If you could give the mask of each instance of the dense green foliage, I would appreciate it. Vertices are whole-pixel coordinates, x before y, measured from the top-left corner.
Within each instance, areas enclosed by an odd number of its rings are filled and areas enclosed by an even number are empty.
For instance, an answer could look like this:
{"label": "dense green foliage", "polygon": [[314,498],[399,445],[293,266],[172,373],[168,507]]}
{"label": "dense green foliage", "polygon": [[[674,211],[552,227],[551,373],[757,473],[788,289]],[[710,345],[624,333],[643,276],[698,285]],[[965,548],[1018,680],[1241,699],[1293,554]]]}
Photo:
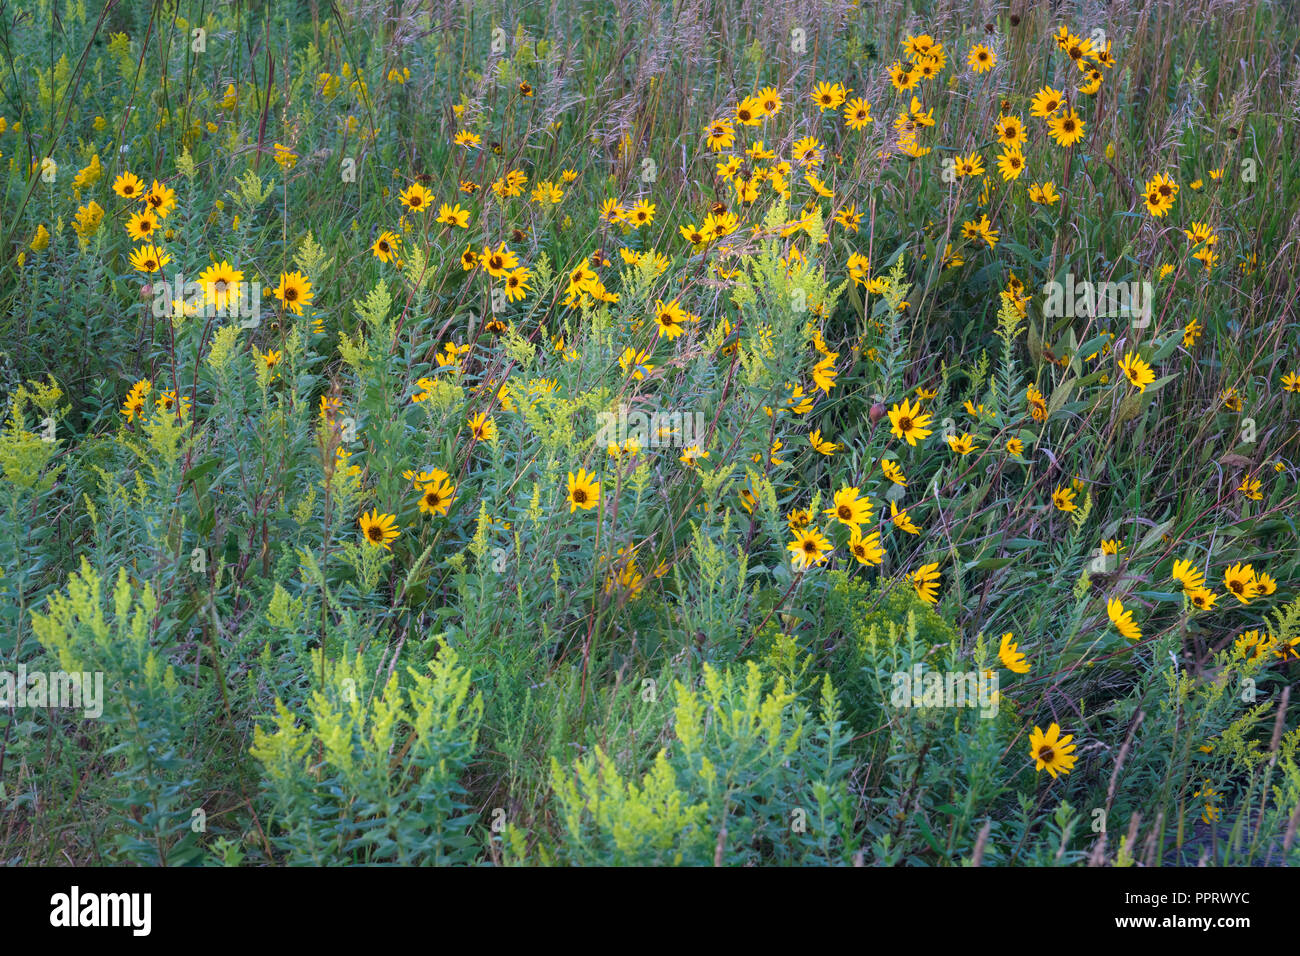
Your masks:
{"label": "dense green foliage", "polygon": [[[958,3],[483,4],[147,3],[36,0],[0,8],[0,162],[8,171],[0,195],[0,672],[102,674],[102,714],[39,705],[0,710],[0,862],[175,865],[428,864],[1130,865],[1300,862],[1300,722],[1286,695],[1300,667],[1300,393],[1294,275],[1300,274],[1300,31],[1287,4],[1201,2],[1092,5],[995,4],[987,28]],[[1153,319],[1053,315],[1044,289],[1068,276],[1152,284]],[[204,294],[174,310],[163,284],[225,266],[254,288],[258,317],[215,313]],[[1052,36],[1063,25],[1085,38],[1101,30],[1116,61],[1094,94]],[[1086,124],[1082,140],[1063,148],[1030,106],[1043,86],[1063,89]],[[945,65],[914,89],[897,90],[889,68],[919,33],[944,45]],[[713,149],[704,130],[768,86],[784,105]],[[1024,117],[1026,174],[1004,180],[991,127],[1004,115]],[[823,82],[870,101],[873,123],[857,131],[809,95]],[[142,239],[127,234],[144,203],[117,190],[126,172],[171,207]],[[993,696],[928,699],[924,676],[959,677]],[[1042,727],[1073,735],[1073,763],[1040,765]],[[1142,197],[1157,173],[1180,184],[1174,208],[1154,215]],[[737,219],[717,242],[688,238],[717,202]],[[906,441],[897,417],[909,399],[930,418],[926,435]],[[976,152],[988,174],[948,178],[943,161]],[[171,258],[152,272],[130,258],[151,242]],[[978,43],[997,52],[987,73],[967,64]],[[1032,202],[1027,188],[1052,181],[1062,200]],[[805,566],[797,558],[811,530],[825,542]],[[1150,382],[1125,374],[1130,355],[1152,368]],[[867,516],[837,515],[850,488]],[[464,206],[466,224],[434,214],[443,203]],[[489,270],[502,243],[519,263]],[[988,216],[998,237],[962,230]]]}

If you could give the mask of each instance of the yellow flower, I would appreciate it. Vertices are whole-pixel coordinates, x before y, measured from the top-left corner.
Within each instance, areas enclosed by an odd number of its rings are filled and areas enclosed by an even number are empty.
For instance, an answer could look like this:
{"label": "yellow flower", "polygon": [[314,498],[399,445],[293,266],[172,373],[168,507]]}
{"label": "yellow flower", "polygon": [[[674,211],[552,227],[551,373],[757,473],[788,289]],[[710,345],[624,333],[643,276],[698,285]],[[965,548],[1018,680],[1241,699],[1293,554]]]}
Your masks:
{"label": "yellow flower", "polygon": [[570,504],[570,514],[579,508],[590,510],[599,502],[600,492],[600,482],[594,480],[594,473],[589,475],[582,467],[575,475],[572,471],[568,473],[568,490],[566,498]]}
{"label": "yellow flower", "polygon": [[439,223],[466,229],[469,223],[469,211],[464,209],[457,203],[453,205],[442,203],[435,221]]}
{"label": "yellow flower", "polygon": [[987,242],[990,248],[995,247],[1000,235],[999,230],[993,228],[989,218],[986,213],[977,221],[967,221],[962,225],[962,236],[968,239]]}
{"label": "yellow flower", "polygon": [[170,256],[154,244],[150,243],[134,249],[130,254],[130,262],[137,271],[144,273],[152,273],[160,271],[170,260]]}
{"label": "yellow flower", "polygon": [[830,541],[815,528],[807,528],[796,532],[796,538],[787,545],[787,550],[792,553],[792,566],[799,571],[824,562],[832,549]]}
{"label": "yellow flower", "polygon": [[1075,511],[1077,507],[1075,500],[1075,491],[1058,485],[1052,494],[1052,504],[1059,510],[1067,513]]}
{"label": "yellow flower", "polygon": [[153,211],[160,220],[166,218],[177,206],[176,192],[169,187],[155,179],[147,192],[141,197],[146,205]]}
{"label": "yellow flower", "polygon": [[1035,762],[1036,771],[1046,770],[1055,779],[1059,773],[1069,774],[1078,759],[1073,753],[1077,746],[1072,743],[1073,735],[1060,736],[1060,727],[1053,722],[1045,734],[1037,725],[1033,729],[1030,740],[1030,756]]}
{"label": "yellow flower", "polygon": [[290,273],[281,273],[279,283],[273,292],[274,296],[287,308],[291,310],[294,314],[301,315],[303,311],[303,306],[311,303],[313,296],[310,281],[300,272],[295,271]]}
{"label": "yellow flower", "polygon": [[967,58],[967,63],[976,74],[986,72],[993,68],[996,62],[996,54],[983,44],[977,44],[970,51]]}
{"label": "yellow flower", "polygon": [[1041,185],[1037,184],[1030,185],[1029,194],[1030,201],[1037,204],[1050,205],[1059,201],[1061,196],[1056,192],[1053,181],[1049,181]]}
{"label": "yellow flower", "polygon": [[690,467],[695,467],[698,461],[702,459],[708,458],[709,453],[701,448],[697,445],[690,445],[683,453],[678,460]]}
{"label": "yellow flower", "polygon": [[1265,657],[1274,650],[1275,640],[1269,635],[1261,635],[1258,630],[1252,629],[1242,633],[1234,640],[1234,651],[1241,657],[1253,660]]}
{"label": "yellow flower", "polygon": [[1061,92],[1050,87],[1043,87],[1038,93],[1034,94],[1031,101],[1031,116],[1038,118],[1046,119],[1052,116],[1065,104],[1065,98]]}
{"label": "yellow flower", "polygon": [[851,528],[855,528],[871,520],[873,507],[869,499],[859,496],[859,488],[846,486],[837,491],[834,496],[833,506],[825,510],[825,514],[834,516],[837,520]]}
{"label": "yellow flower", "polygon": [[765,87],[758,92],[755,97],[759,102],[763,113],[767,116],[773,116],[780,112],[783,106],[783,101],[778,91],[772,87]]}
{"label": "yellow flower", "polygon": [[225,259],[199,272],[198,282],[203,289],[205,302],[214,304],[220,309],[234,306],[239,300],[244,276],[243,271],[234,269]]}
{"label": "yellow flower", "polygon": [[73,183],[74,190],[85,189],[95,184],[101,178],[103,171],[97,152],[86,167],[82,168],[74,178]]}
{"label": "yellow flower", "polygon": [[851,536],[848,546],[855,559],[862,565],[871,566],[878,566],[883,561],[884,552],[879,531],[873,531],[863,537],[860,528],[854,527],[851,532]]}
{"label": "yellow flower", "polygon": [[298,156],[289,147],[276,142],[273,146],[275,162],[285,169],[293,168],[296,164]]}
{"label": "yellow flower", "polygon": [[1005,149],[999,155],[998,168],[1006,182],[1017,178],[1022,175],[1026,168],[1025,157],[1019,148]]}
{"label": "yellow flower", "polygon": [[478,413],[470,418],[467,424],[474,441],[495,441],[498,434],[496,425],[493,419],[489,417],[484,413]]}
{"label": "yellow flower", "polygon": [[837,355],[832,353],[815,365],[812,371],[814,383],[817,387],[828,394],[835,384],[837,373],[834,367]]}
{"label": "yellow flower", "polygon": [[1137,640],[1141,638],[1141,630],[1134,620],[1132,612],[1125,609],[1121,601],[1117,598],[1110,598],[1107,603],[1107,611],[1110,621],[1114,624],[1121,635],[1130,640]]}
{"label": "yellow flower", "polygon": [[870,105],[864,98],[854,98],[845,105],[844,112],[846,126],[855,131],[860,131],[875,120],[870,115]]}
{"label": "yellow flower", "polygon": [[901,467],[894,461],[887,459],[881,459],[881,468],[886,477],[894,484],[904,488],[908,484]]}
{"label": "yellow flower", "polygon": [[390,231],[382,231],[370,248],[374,256],[382,262],[394,262],[400,264],[397,250],[400,240],[396,234]]}
{"label": "yellow flower", "polygon": [[1249,604],[1259,593],[1258,585],[1252,565],[1237,563],[1225,570],[1223,579],[1226,589],[1236,597],[1241,604]]}
{"label": "yellow flower", "polygon": [[1048,122],[1049,133],[1059,146],[1068,148],[1083,138],[1085,124],[1075,111],[1071,109],[1060,115],[1053,115]]}
{"label": "yellow flower", "polygon": [[1030,666],[1027,662],[1023,653],[1019,652],[1017,643],[1013,641],[1013,632],[1008,632],[1002,636],[998,653],[999,659],[1003,666],[1014,673],[1021,674],[1026,673],[1030,670]]}
{"label": "yellow flower", "polygon": [[420,491],[419,510],[430,515],[437,515],[446,516],[455,497],[455,486],[448,481],[444,472],[427,482],[416,484],[416,489]]}
{"label": "yellow flower", "polygon": [[527,283],[532,274],[525,266],[513,270],[505,276],[504,289],[508,300],[513,301],[523,300],[530,290]]}
{"label": "yellow flower", "polygon": [[730,120],[724,119],[711,123],[705,130],[708,149],[715,151],[730,148],[735,143],[734,126]]}
{"label": "yellow flower", "polygon": [[152,211],[143,211],[131,214],[125,226],[128,235],[134,240],[147,240],[158,227],[159,220]]}
{"label": "yellow flower", "polygon": [[139,199],[143,195],[145,187],[143,181],[128,171],[119,175],[115,180],[112,187],[113,191],[122,198],[131,199]]}
{"label": "yellow flower", "polygon": [[937,594],[940,576],[937,562],[923,565],[909,577],[909,581],[919,598],[927,603],[932,605],[937,603]]}
{"label": "yellow flower", "polygon": [[891,431],[894,436],[907,441],[909,445],[915,446],[918,440],[922,440],[933,433],[926,426],[931,422],[931,416],[922,412],[919,402],[914,405],[909,404],[909,400],[904,398],[902,402],[894,406],[888,413],[891,424]]}
{"label": "yellow flower", "polygon": [[953,171],[958,178],[981,176],[986,172],[982,159],[978,153],[972,153],[967,156],[957,156],[954,161]]}
{"label": "yellow flower", "polygon": [[823,81],[815,87],[811,95],[812,99],[819,106],[819,111],[823,112],[828,109],[837,109],[844,100],[848,91],[840,84],[829,84]]}
{"label": "yellow flower", "polygon": [[481,259],[484,268],[493,278],[502,278],[509,272],[518,267],[518,260],[516,254],[508,249],[503,241],[494,251],[489,245],[484,247]]}
{"label": "yellow flower", "polygon": [[398,537],[400,532],[395,526],[395,516],[390,514],[381,514],[375,509],[368,513],[364,513],[359,520],[359,525],[363,536],[367,542],[373,546],[382,547],[386,550],[391,550],[390,542]]}
{"label": "yellow flower", "polygon": [[750,126],[759,125],[764,116],[764,112],[760,101],[753,97],[748,97],[741,100],[737,105],[735,111],[735,120],[742,125]]}
{"label": "yellow flower", "polygon": [[1136,353],[1128,352],[1119,363],[1119,367],[1129,382],[1141,392],[1155,380],[1155,375],[1150,365],[1141,359]]}
{"label": "yellow flower", "polygon": [[919,529],[912,520],[906,510],[899,510],[895,501],[890,501],[891,522],[902,531],[914,535],[919,534]]}
{"label": "yellow flower", "polygon": [[951,435],[947,436],[947,442],[952,450],[956,454],[964,456],[971,453],[975,450],[974,437],[968,433],[963,433],[960,435]]}
{"label": "yellow flower", "polygon": [[651,224],[655,215],[656,205],[642,200],[627,210],[623,217],[624,221],[634,229]]}
{"label": "yellow flower", "polygon": [[102,221],[104,214],[103,208],[95,201],[91,200],[87,205],[78,207],[74,219],[74,229],[81,240],[85,240],[97,231]]}
{"label": "yellow flower", "polygon": [[1164,174],[1158,174],[1145,184],[1143,191],[1143,201],[1149,213],[1157,218],[1162,217],[1173,207],[1179,188],[1177,183]]}
{"label": "yellow flower", "polygon": [[832,455],[840,447],[837,443],[823,440],[821,436],[820,430],[814,430],[809,436],[809,440],[813,447],[818,453],[828,456]]}
{"label": "yellow flower", "polygon": [[431,203],[431,196],[428,190],[421,184],[417,182],[412,184],[400,194],[400,200],[410,211],[419,212],[428,209]]}
{"label": "yellow flower", "polygon": [[143,379],[136,382],[128,393],[121,410],[128,422],[132,422],[138,417],[143,419],[145,406],[144,400],[151,390],[152,386],[149,380]]}
{"label": "yellow flower", "polygon": [[665,337],[671,340],[684,333],[684,323],[687,318],[687,313],[680,306],[676,298],[665,304],[662,300],[657,300],[655,306],[655,321],[659,337]]}
{"label": "yellow flower", "polygon": [[1019,116],[1007,115],[999,118],[994,124],[994,133],[1000,144],[1009,149],[1022,149],[1027,140],[1024,124]]}

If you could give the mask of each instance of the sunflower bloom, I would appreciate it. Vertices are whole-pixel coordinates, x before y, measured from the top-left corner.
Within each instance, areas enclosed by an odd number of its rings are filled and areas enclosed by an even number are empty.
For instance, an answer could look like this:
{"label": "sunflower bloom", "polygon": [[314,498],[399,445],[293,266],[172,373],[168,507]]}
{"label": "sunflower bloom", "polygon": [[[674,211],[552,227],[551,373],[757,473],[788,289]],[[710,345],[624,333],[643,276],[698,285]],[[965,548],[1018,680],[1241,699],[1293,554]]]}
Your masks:
{"label": "sunflower bloom", "polygon": [[855,487],[844,487],[836,492],[832,507],[824,511],[826,515],[831,515],[843,524],[855,528],[871,520],[873,507],[869,499],[859,496],[859,489]]}
{"label": "sunflower bloom", "polygon": [[1053,722],[1045,734],[1038,726],[1034,727],[1030,740],[1030,756],[1035,762],[1036,771],[1046,770],[1055,779],[1059,773],[1069,774],[1078,759],[1073,753],[1077,746],[1069,742],[1073,740],[1073,735],[1060,736],[1060,727]]}
{"label": "sunflower bloom", "polygon": [[596,475],[587,473],[584,468],[580,468],[576,474],[568,472],[568,488],[566,499],[570,504],[570,514],[579,508],[589,510],[598,504],[600,496],[600,482],[593,480]]}
{"label": "sunflower bloom", "polygon": [[926,426],[931,422],[931,416],[922,412],[919,401],[914,405],[910,404],[908,399],[904,398],[902,402],[894,406],[888,413],[891,424],[891,432],[896,437],[907,441],[909,445],[915,446],[918,440],[922,440],[933,433]]}
{"label": "sunflower bloom", "polygon": [[303,306],[311,303],[313,296],[310,281],[301,273],[296,271],[291,273],[281,273],[278,286],[272,292],[278,300],[295,314],[301,315],[303,311]]}
{"label": "sunflower bloom", "polygon": [[792,553],[792,564],[795,570],[803,570],[824,562],[832,549],[830,541],[815,528],[806,528],[797,532],[794,540],[787,545],[787,550]]}
{"label": "sunflower bloom", "polygon": [[999,659],[1003,666],[1014,673],[1023,674],[1029,671],[1030,667],[1023,653],[1018,651],[1018,645],[1013,639],[1013,632],[1007,632],[1002,636],[998,654]]}
{"label": "sunflower bloom", "polygon": [[371,546],[382,547],[386,550],[391,550],[391,542],[399,536],[400,532],[395,525],[395,516],[390,514],[381,514],[375,509],[368,513],[364,513],[359,520],[359,525],[364,538]]}
{"label": "sunflower bloom", "polygon": [[933,605],[937,603],[937,598],[940,576],[937,562],[923,565],[909,577],[909,581],[919,598],[929,604]]}
{"label": "sunflower bloom", "polygon": [[1134,620],[1132,611],[1125,609],[1119,598],[1110,598],[1107,603],[1107,613],[1110,620],[1122,636],[1130,640],[1138,640],[1142,637],[1140,628]]}

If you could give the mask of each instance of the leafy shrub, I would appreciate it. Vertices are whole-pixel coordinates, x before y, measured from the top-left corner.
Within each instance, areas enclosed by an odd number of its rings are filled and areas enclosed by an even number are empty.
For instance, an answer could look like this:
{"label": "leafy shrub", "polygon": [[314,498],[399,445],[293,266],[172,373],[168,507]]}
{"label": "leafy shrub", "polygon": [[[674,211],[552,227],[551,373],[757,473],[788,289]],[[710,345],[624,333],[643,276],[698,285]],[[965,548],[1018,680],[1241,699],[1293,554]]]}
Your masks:
{"label": "leafy shrub", "polygon": [[69,578],[66,592],[50,595],[47,612],[32,614],[32,626],[36,636],[66,674],[103,676],[103,715],[84,729],[91,739],[90,753],[109,767],[111,785],[106,800],[118,812],[111,826],[116,850],[122,860],[138,864],[179,865],[194,861],[201,852],[192,825],[199,768],[189,744],[195,719],[211,701],[189,692],[157,648],[167,640],[169,632],[159,617],[157,598],[151,586],[133,587],[125,568],[120,569],[111,597],[111,614],[105,615],[102,578],[83,557],[81,569]]}
{"label": "leafy shrub", "polygon": [[[850,732],[840,718],[840,705],[828,677],[824,682],[817,716],[799,703],[780,677],[771,683],[752,661],[744,669],[704,667],[700,687],[673,686],[672,740],[655,756],[652,768],[638,781],[625,777],[599,747],[567,768],[553,762],[552,785],[563,830],[553,851],[542,845],[537,852],[545,861],[575,864],[697,865],[769,862],[787,864],[846,862],[853,848],[853,811],[847,788],[851,763],[842,752]],[[514,831],[509,841],[518,848],[522,836]]]}
{"label": "leafy shrub", "polygon": [[469,829],[475,819],[460,781],[473,755],[483,708],[482,699],[471,691],[471,676],[451,647],[442,641],[427,675],[408,668],[406,688],[394,672],[382,684],[373,677],[361,654],[327,662],[320,651],[314,652],[311,673],[323,675],[324,688],[311,694],[308,714],[299,717],[277,699],[273,731],[255,728],[252,754],[264,767],[264,784],[273,804],[273,842],[289,864],[318,865],[343,862],[424,865],[472,862],[480,849]]}

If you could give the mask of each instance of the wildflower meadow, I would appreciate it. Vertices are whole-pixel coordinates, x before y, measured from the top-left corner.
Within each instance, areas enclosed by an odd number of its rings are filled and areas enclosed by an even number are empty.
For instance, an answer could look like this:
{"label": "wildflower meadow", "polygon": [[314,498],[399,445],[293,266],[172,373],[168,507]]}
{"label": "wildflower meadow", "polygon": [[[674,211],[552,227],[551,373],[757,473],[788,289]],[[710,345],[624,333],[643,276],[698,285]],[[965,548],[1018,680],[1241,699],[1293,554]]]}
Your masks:
{"label": "wildflower meadow", "polygon": [[9,0],[0,6],[0,864],[15,866],[277,867],[350,865],[1115,867],[1278,866],[1300,863],[1300,546],[1300,20],[1284,0],[1062,2],[919,0],[555,0]]}

